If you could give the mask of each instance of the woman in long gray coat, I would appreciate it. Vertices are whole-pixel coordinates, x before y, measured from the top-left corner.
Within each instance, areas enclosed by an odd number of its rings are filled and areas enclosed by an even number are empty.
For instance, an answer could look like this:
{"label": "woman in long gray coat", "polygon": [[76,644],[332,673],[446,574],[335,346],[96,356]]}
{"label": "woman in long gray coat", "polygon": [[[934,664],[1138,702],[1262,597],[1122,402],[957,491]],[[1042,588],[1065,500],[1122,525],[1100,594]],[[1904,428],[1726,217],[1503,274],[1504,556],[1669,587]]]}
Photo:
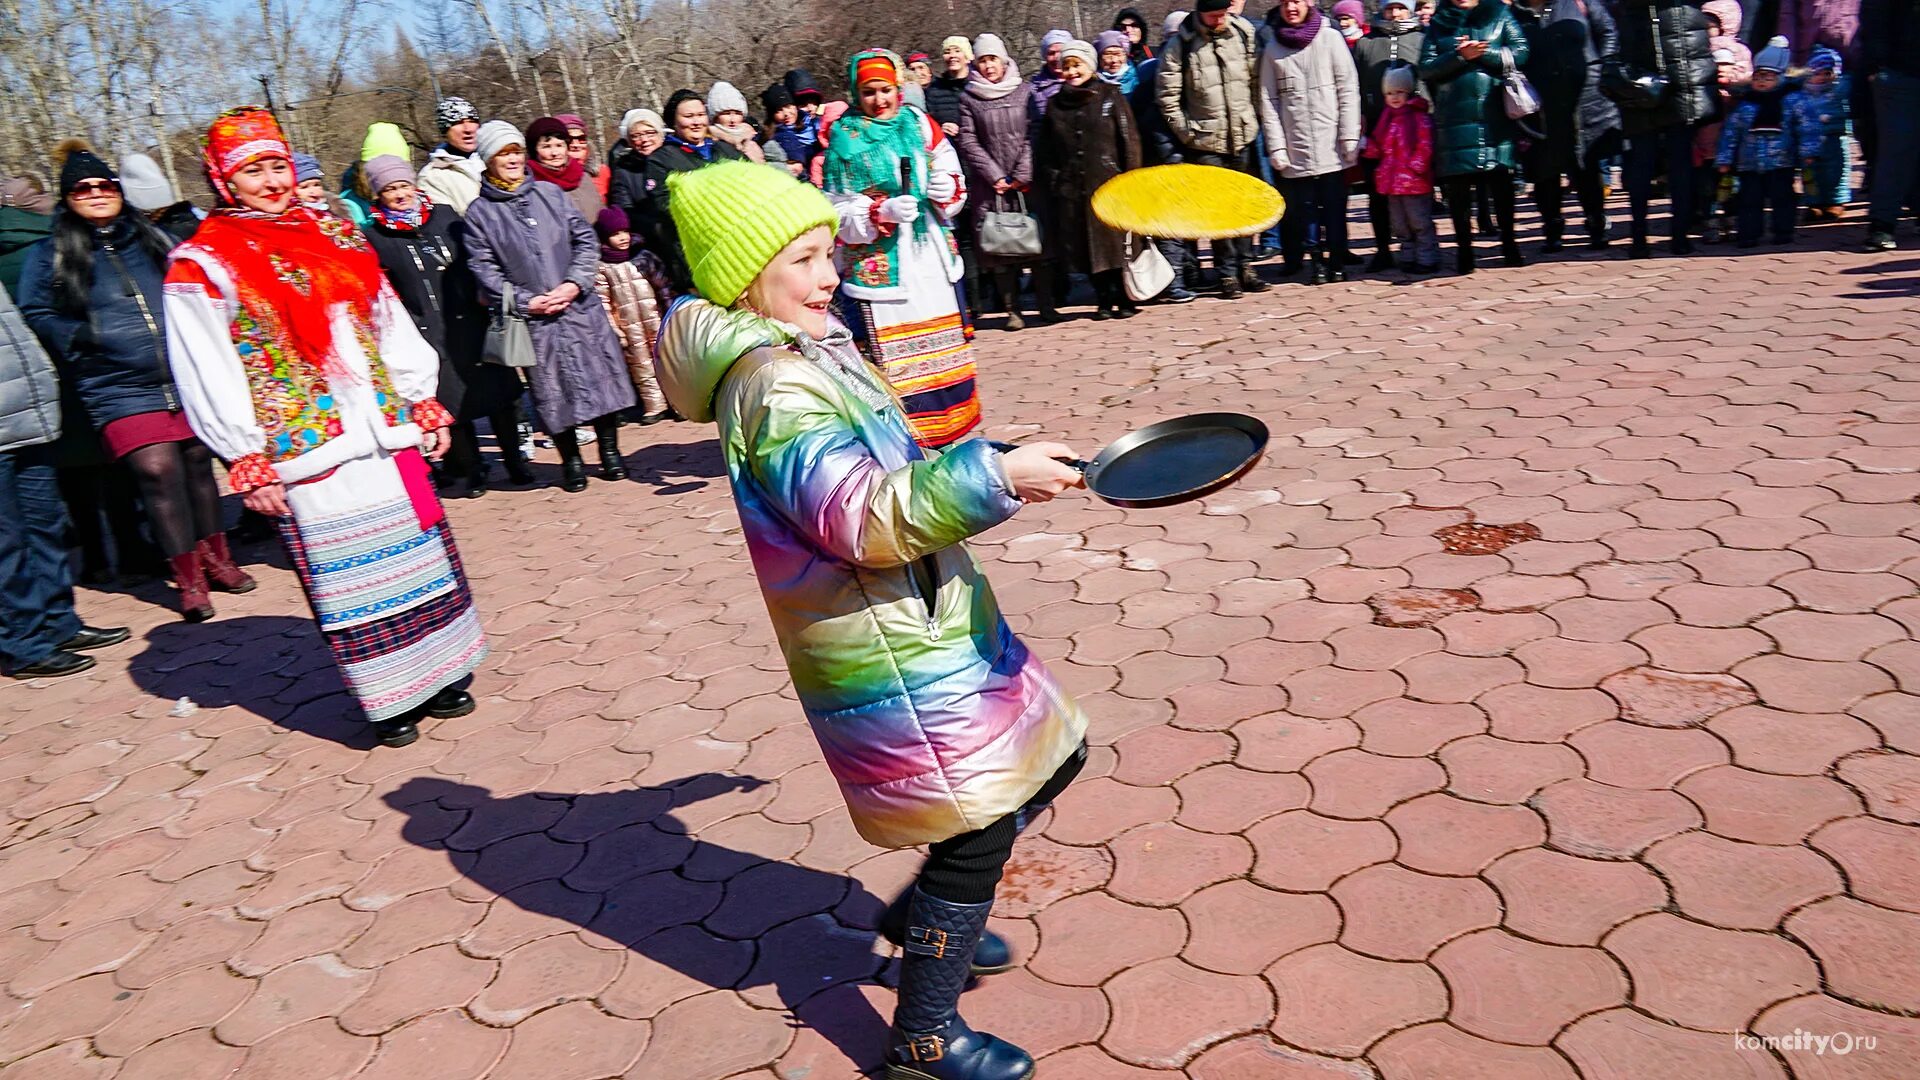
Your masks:
{"label": "woman in long gray coat", "polygon": [[586,471],[575,433],[576,424],[591,423],[596,432],[603,478],[614,482],[627,477],[618,446],[619,414],[636,403],[617,337],[593,286],[600,256],[597,235],[563,191],[553,185],[527,178],[525,136],[505,121],[491,121],[479,133],[478,152],[486,164],[480,195],[467,211],[470,267],[488,304],[498,304],[507,286],[513,288],[513,309],[527,315],[537,361],[530,378],[538,420],[563,456],[562,489],[574,493],[586,487]]}
{"label": "woman in long gray coat", "polygon": [[[1024,201],[1032,213],[1044,199],[1032,190],[1033,170],[1028,115],[1031,87],[1022,78],[999,36],[984,33],[973,42],[973,72],[960,98],[960,131],[955,143],[967,177],[974,228],[976,260],[982,272],[992,274],[1008,313],[1007,330],[1021,330],[1025,324],[1020,311],[1020,280],[1023,269],[1040,264],[1041,256],[1000,256],[986,253],[977,235],[989,211],[1015,209]],[[1057,318],[1049,273],[1035,273],[1035,287],[1044,323]]]}

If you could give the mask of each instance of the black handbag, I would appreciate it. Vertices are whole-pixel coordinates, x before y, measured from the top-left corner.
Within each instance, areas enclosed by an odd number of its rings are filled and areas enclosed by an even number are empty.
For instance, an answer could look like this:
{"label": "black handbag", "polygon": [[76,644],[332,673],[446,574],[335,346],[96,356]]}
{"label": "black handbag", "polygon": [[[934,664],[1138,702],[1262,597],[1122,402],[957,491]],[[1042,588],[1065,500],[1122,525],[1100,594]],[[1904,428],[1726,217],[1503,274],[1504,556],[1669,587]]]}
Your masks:
{"label": "black handbag", "polygon": [[1630,68],[1622,61],[1615,59],[1603,63],[1599,86],[1602,94],[1624,109],[1654,110],[1665,103],[1670,91],[1670,83],[1665,74],[1665,61],[1656,6],[1649,6],[1649,15],[1656,70],[1643,71]]}

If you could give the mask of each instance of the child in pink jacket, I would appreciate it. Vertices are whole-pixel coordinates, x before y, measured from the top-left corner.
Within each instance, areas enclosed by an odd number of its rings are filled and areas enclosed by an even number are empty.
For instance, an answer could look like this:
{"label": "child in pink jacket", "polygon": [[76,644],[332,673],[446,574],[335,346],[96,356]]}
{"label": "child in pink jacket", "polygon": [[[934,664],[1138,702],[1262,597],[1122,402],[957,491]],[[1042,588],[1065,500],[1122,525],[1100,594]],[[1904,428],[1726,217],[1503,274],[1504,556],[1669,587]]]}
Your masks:
{"label": "child in pink jacket", "polygon": [[1370,136],[1363,156],[1380,161],[1375,177],[1376,189],[1387,198],[1392,231],[1400,244],[1400,265],[1413,274],[1435,273],[1439,257],[1437,233],[1432,214],[1434,182],[1433,173],[1433,128],[1427,101],[1414,95],[1414,68],[1403,63],[1388,68],[1381,80],[1386,106]]}

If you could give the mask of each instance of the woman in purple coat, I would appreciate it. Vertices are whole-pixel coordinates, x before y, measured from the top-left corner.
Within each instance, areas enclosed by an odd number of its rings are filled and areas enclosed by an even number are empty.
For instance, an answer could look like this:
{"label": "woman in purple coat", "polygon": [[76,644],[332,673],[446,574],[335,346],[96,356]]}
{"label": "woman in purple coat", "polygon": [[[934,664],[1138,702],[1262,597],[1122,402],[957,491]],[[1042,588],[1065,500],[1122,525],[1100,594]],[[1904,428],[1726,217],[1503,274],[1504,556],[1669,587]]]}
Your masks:
{"label": "woman in purple coat", "polygon": [[562,454],[562,489],[572,493],[586,488],[586,471],[574,428],[590,422],[596,433],[603,479],[617,481],[627,478],[618,445],[619,415],[636,401],[617,338],[594,286],[599,257],[598,236],[559,187],[527,177],[525,137],[509,123],[492,120],[478,132],[478,154],[486,164],[480,195],[467,209],[469,262],[485,300],[496,305],[510,285],[514,310],[527,315],[537,362],[529,374],[538,420]]}
{"label": "woman in purple coat", "polygon": [[[1025,324],[1020,311],[1020,282],[1022,269],[1042,262],[1039,256],[993,256],[980,247],[978,232],[987,211],[1016,209],[1023,200],[1031,206],[1043,201],[1031,194],[1033,175],[1028,106],[1033,87],[1022,79],[999,36],[984,33],[973,42],[974,69],[961,98],[960,131],[956,144],[967,178],[968,190],[975,193],[970,210],[974,221],[976,259],[983,274],[991,273],[1008,312],[1007,330],[1021,330]],[[1043,323],[1057,320],[1050,275],[1036,272],[1035,287]]]}

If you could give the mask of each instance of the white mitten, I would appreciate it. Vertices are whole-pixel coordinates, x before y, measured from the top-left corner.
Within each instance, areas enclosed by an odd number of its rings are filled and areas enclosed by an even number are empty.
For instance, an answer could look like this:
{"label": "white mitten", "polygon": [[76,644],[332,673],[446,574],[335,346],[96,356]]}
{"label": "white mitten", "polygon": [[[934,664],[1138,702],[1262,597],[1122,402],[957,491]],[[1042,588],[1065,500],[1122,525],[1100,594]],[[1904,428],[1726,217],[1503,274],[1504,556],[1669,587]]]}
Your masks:
{"label": "white mitten", "polygon": [[917,220],[921,212],[918,200],[908,194],[886,198],[877,214],[880,220],[896,224],[909,224]]}
{"label": "white mitten", "polygon": [[937,204],[943,204],[952,200],[958,192],[957,178],[952,174],[941,172],[931,176],[927,185],[928,199]]}

